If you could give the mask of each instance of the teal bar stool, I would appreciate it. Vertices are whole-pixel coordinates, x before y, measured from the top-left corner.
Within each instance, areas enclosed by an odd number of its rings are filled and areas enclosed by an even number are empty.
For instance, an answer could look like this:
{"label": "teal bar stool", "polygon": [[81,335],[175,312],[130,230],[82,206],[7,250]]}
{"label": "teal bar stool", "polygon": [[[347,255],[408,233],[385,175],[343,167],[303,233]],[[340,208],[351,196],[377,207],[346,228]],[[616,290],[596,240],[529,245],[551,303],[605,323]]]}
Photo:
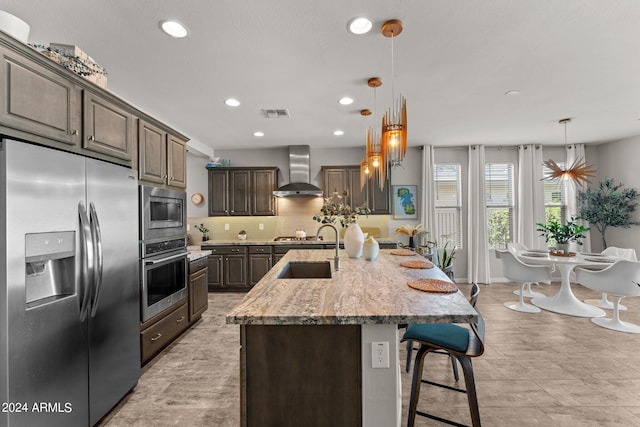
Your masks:
{"label": "teal bar stool", "polygon": [[[407,427],[414,427],[416,414],[441,422],[456,426],[463,426],[465,425],[431,414],[417,410],[421,387],[423,383],[467,394],[473,427],[481,427],[472,363],[470,359],[482,355],[484,351],[484,320],[478,309],[478,321],[470,324],[470,329],[454,324],[413,324],[408,326],[401,341],[413,341],[420,345],[415,359]],[[459,362],[462,368],[465,381],[465,390],[422,379],[424,360],[429,353],[446,353]],[[470,295],[470,303],[475,307],[479,294],[479,286],[473,283]]]}

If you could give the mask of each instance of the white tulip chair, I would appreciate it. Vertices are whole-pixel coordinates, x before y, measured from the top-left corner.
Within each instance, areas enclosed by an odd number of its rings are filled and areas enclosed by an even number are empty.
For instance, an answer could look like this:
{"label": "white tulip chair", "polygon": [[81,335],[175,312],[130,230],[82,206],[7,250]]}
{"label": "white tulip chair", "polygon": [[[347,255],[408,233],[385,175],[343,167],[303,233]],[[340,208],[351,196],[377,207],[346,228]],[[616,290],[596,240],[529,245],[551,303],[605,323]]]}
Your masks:
{"label": "white tulip chair", "polygon": [[[610,246],[603,250],[601,253],[603,255],[620,258],[631,261],[637,261],[637,258],[635,250],[631,248],[621,248]],[[607,293],[601,293],[601,300],[585,300],[585,302],[596,305],[601,308],[610,309],[614,309],[614,303],[608,299]],[[621,304],[619,304],[618,310],[627,310],[627,307]]]}
{"label": "white tulip chair", "polygon": [[520,297],[518,303],[504,303],[504,306],[512,310],[530,313],[536,313],[541,312],[539,308],[533,305],[524,302],[524,290],[527,283],[538,282],[547,282],[551,281],[551,275],[552,267],[541,265],[532,265],[526,264],[516,257],[511,251],[505,250],[500,250],[496,249],[495,252],[497,258],[501,259],[503,266],[503,273],[504,277],[511,281],[522,283]]}
{"label": "white tulip chair", "polygon": [[[523,244],[518,242],[513,242],[507,243],[507,249],[515,255],[518,256],[519,253],[530,250]],[[533,291],[531,287],[532,284],[538,285],[538,282],[532,282],[534,283],[526,283],[523,296],[527,298],[538,298],[545,297],[545,295],[541,293]],[[520,295],[522,290],[518,289],[513,291],[513,294]]]}
{"label": "white tulip chair", "polygon": [[640,325],[638,325],[620,320],[620,311],[619,304],[623,297],[640,296],[640,262],[634,261],[621,260],[604,269],[600,270],[592,270],[585,268],[576,268],[576,281],[586,287],[615,297],[613,304],[614,305],[612,318],[601,317],[590,319],[594,324],[606,328],[618,331],[640,334]]}

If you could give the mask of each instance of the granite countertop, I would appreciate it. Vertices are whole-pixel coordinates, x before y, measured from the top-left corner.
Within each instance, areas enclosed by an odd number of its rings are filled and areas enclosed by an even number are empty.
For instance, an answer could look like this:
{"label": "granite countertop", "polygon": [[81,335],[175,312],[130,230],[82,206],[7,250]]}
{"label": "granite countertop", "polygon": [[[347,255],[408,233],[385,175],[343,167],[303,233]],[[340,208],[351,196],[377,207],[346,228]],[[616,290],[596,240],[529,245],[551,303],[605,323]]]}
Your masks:
{"label": "granite countertop", "polygon": [[[292,240],[278,241],[263,239],[247,239],[243,240],[237,239],[213,239],[202,242],[201,246],[205,247],[214,246],[243,245],[282,245],[286,246],[297,245],[312,245],[325,244],[334,245],[336,240]],[[398,243],[398,240],[390,238],[375,238],[380,243]],[[342,238],[339,243],[343,243]]]}
{"label": "granite countertop", "polygon": [[[293,325],[298,324],[383,324],[468,322],[476,319],[477,314],[462,292],[447,294],[426,293],[408,287],[407,282],[415,278],[430,277],[449,281],[448,277],[437,268],[427,269],[410,269],[398,265],[403,260],[424,258],[417,255],[409,257],[391,255],[391,250],[381,250],[376,261],[367,261],[363,258],[351,259],[341,250],[341,271],[333,270],[334,250],[291,250],[264,276],[235,308],[227,315],[226,320],[229,324]],[[289,261],[322,261],[331,260],[332,279],[276,279],[278,275]]]}
{"label": "granite countertop", "polygon": [[200,246],[189,246],[187,247],[188,251],[187,257],[190,262],[206,257],[212,254],[212,250],[202,250],[201,251]]}

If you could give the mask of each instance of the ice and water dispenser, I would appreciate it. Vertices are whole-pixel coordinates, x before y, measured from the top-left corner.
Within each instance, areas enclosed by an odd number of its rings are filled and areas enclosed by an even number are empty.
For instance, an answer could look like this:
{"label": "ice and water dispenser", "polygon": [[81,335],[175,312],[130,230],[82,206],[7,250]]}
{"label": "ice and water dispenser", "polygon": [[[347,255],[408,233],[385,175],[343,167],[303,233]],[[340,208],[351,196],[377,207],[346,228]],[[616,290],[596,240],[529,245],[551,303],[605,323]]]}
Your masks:
{"label": "ice and water dispenser", "polygon": [[25,272],[26,304],[27,308],[33,307],[74,294],[75,290],[75,231],[62,232],[34,233],[25,235]]}

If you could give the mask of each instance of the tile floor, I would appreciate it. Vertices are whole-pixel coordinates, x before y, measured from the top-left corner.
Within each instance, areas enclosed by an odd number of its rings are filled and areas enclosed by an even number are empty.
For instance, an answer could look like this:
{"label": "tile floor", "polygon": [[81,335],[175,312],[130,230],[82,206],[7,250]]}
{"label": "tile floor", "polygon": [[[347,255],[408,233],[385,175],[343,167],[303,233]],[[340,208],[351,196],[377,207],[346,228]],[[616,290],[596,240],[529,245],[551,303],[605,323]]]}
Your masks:
{"label": "tile floor", "polygon": [[[502,307],[503,301],[517,301],[512,292],[517,287],[509,284],[482,285],[478,306],[487,322],[485,355],[473,361],[483,426],[568,426],[640,426],[640,336],[607,330],[593,325],[589,320],[545,312],[530,314],[515,312]],[[99,425],[106,427],[159,426],[239,426],[239,407],[238,326],[225,325],[224,318],[227,311],[240,301],[242,294],[209,294],[210,307],[201,320],[145,367],[138,385]],[[465,395],[424,385],[419,406],[429,407],[429,411],[465,424],[471,423]],[[425,378],[454,383],[448,359],[444,356],[434,355],[426,357]],[[640,324],[640,298],[623,300],[630,310],[622,312],[622,319]],[[403,372],[403,413],[402,426],[406,425],[407,402],[410,390],[411,374]],[[597,298],[598,294],[574,284],[575,294],[580,298]],[[537,286],[536,291],[552,296],[559,284]],[[418,419],[417,426],[444,425],[427,419]],[[460,284],[462,291],[468,293],[470,285]],[[404,362],[404,344],[399,358]]]}

